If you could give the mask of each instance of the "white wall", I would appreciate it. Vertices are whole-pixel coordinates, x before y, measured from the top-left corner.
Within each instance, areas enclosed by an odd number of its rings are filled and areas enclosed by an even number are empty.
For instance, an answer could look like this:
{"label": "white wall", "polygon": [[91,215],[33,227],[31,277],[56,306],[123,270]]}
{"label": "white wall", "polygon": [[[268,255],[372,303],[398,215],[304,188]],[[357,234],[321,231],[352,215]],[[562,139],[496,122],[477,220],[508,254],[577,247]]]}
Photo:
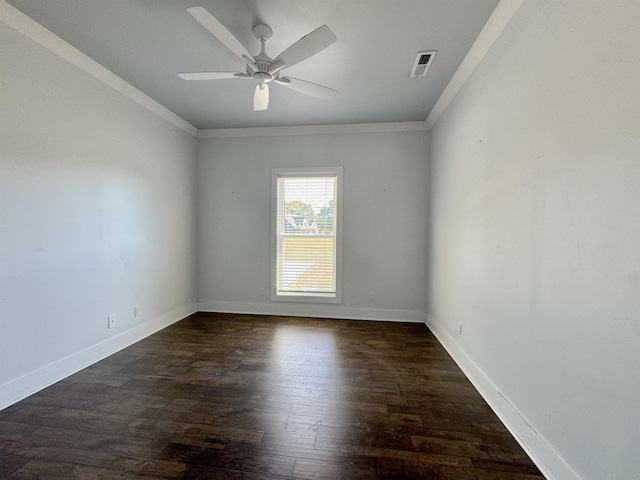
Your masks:
{"label": "white wall", "polygon": [[[640,470],[640,234],[640,27],[640,2],[587,2],[530,0],[526,2],[431,133],[431,198],[429,323],[452,352],[482,384],[506,417],[519,413],[523,427],[518,433],[533,439],[529,449],[553,479],[636,479]],[[458,336],[458,321],[463,323],[463,336]]]}
{"label": "white wall", "polygon": [[[0,24],[0,61],[2,77],[0,100],[0,403],[2,407],[141,336],[191,310],[195,299],[195,139],[4,24]],[[107,314],[118,314],[117,329],[107,330]],[[133,306],[140,306],[140,318],[133,318]]]}
{"label": "white wall", "polygon": [[[427,134],[423,131],[413,132],[352,133],[200,139],[199,146],[198,183],[199,201],[198,225],[199,231],[199,297],[201,310],[213,310],[422,321],[426,310],[426,260],[423,253],[427,232]],[[270,268],[271,168],[296,166],[344,166],[343,305],[303,305],[269,301]],[[369,291],[375,292],[375,302],[369,302]],[[265,288],[266,297],[259,297],[260,288]]]}

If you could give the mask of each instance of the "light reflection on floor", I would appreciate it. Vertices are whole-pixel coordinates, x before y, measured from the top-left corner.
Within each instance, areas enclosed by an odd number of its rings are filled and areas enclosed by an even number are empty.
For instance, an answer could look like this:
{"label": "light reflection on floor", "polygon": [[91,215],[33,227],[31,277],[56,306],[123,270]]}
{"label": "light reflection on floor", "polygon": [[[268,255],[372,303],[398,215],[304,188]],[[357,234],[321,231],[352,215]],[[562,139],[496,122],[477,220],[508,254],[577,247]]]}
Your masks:
{"label": "light reflection on floor", "polygon": [[[285,427],[285,431],[297,434],[300,442],[305,442],[304,434],[307,433],[315,439],[318,430],[321,426],[342,427],[349,421],[347,410],[336,406],[342,401],[344,380],[342,370],[343,364],[334,333],[330,330],[289,325],[280,325],[276,328],[271,344],[269,373],[280,381],[281,386],[273,386],[267,398],[271,401],[290,402],[291,408]],[[335,478],[340,478],[341,471],[334,471]],[[337,465],[330,465],[334,470]]]}

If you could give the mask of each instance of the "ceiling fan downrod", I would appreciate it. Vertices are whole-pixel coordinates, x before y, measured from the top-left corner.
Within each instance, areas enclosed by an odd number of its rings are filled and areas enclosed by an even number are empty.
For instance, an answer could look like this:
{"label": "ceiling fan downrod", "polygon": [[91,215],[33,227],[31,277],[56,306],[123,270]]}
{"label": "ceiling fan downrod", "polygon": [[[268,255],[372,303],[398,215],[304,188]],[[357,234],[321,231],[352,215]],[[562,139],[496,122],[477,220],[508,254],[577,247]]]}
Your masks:
{"label": "ceiling fan downrod", "polygon": [[268,25],[255,25],[252,30],[257,39],[261,42],[261,50],[259,54],[254,57],[256,70],[252,72],[248,72],[257,80],[259,84],[263,85],[276,79],[280,70],[285,66],[284,62],[280,60],[276,62],[266,54],[266,43],[273,37],[273,31]]}

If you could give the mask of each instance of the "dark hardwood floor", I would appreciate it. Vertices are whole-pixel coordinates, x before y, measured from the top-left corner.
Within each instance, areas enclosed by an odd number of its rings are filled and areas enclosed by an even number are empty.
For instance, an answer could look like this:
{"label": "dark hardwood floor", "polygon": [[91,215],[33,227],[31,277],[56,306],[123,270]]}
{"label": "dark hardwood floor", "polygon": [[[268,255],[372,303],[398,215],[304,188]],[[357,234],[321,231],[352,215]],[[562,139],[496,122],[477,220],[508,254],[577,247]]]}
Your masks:
{"label": "dark hardwood floor", "polygon": [[322,479],[542,480],[541,474],[426,327],[416,324],[220,314],[196,314],[0,412],[0,479],[133,479],[231,480]]}

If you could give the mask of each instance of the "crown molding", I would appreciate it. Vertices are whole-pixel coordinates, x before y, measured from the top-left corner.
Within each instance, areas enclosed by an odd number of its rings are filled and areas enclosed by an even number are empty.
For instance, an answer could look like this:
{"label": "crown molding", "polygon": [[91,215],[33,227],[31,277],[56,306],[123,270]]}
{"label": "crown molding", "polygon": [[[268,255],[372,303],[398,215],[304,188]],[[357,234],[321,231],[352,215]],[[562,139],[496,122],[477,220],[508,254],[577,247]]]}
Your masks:
{"label": "crown molding", "polygon": [[0,21],[25,36],[29,38],[48,50],[112,88],[133,101],[177,127],[195,137],[198,135],[198,129],[130,84],[71,45],[4,0],[0,0]]}
{"label": "crown molding", "polygon": [[477,38],[426,119],[426,123],[429,130],[434,126],[472,74],[520,8],[526,0],[501,0],[483,28]]}
{"label": "crown molding", "polygon": [[424,131],[428,130],[426,122],[422,121],[414,122],[373,123],[355,124],[320,125],[300,126],[266,127],[217,129],[200,130],[198,134],[198,138],[218,138],[251,137],[280,136],[301,135],[339,134],[362,133],[410,132],[419,131]]}

